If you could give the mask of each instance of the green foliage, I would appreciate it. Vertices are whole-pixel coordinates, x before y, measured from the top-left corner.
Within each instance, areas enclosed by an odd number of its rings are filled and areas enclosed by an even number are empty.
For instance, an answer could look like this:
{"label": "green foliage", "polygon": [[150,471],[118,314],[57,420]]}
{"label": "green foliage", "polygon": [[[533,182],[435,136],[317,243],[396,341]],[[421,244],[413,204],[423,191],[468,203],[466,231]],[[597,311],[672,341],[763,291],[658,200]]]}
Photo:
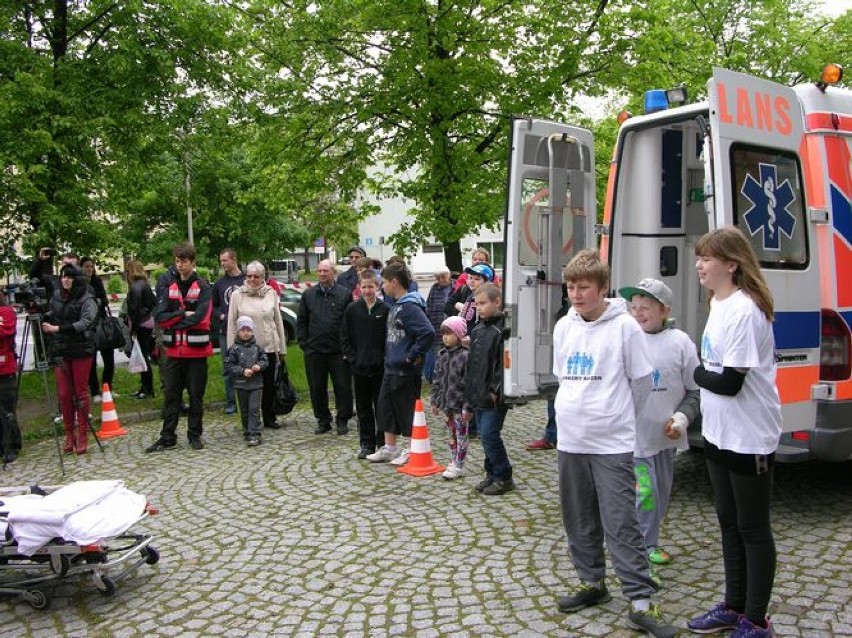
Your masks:
{"label": "green foliage", "polygon": [[125,292],[125,281],[121,276],[117,275],[112,275],[109,279],[107,283],[106,292],[110,294],[119,294]]}

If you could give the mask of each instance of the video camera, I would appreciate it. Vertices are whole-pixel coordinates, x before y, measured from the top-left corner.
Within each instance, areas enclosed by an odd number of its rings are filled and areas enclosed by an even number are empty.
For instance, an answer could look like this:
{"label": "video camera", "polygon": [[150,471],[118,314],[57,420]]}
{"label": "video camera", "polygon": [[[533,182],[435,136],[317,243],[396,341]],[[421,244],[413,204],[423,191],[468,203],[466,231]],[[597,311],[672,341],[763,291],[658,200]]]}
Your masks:
{"label": "video camera", "polygon": [[28,314],[43,314],[49,309],[49,299],[45,288],[38,279],[33,279],[29,281],[19,284],[14,292],[15,302],[20,304]]}

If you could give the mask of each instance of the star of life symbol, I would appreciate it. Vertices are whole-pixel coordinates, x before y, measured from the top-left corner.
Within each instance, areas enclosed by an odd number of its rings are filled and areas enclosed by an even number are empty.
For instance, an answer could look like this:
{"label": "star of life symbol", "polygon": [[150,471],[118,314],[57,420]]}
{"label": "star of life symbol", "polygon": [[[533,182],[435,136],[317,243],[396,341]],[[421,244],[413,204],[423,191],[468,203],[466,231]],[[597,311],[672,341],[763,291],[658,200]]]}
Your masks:
{"label": "star of life symbol", "polygon": [[759,182],[749,173],[745,179],[740,192],[753,204],[743,216],[752,237],[762,230],[763,250],[780,250],[780,230],[791,240],[797,219],[787,208],[797,199],[787,178],[779,186],[777,178],[777,166],[772,164],[759,163]]}
{"label": "star of life symbol", "polygon": [[566,364],[567,372],[569,375],[574,376],[580,375],[585,376],[590,374],[594,367],[594,360],[592,356],[586,353],[575,352],[575,353],[568,357]]}

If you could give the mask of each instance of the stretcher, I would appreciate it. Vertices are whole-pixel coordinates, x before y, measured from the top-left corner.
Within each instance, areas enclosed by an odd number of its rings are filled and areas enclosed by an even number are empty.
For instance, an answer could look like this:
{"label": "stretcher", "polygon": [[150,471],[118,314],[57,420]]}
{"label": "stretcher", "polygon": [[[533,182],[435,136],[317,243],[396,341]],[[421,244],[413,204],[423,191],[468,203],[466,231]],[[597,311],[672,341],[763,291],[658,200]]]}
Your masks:
{"label": "stretcher", "polygon": [[50,602],[49,586],[73,577],[90,577],[95,588],[106,597],[116,593],[117,583],[143,564],[154,565],[159,561],[159,553],[151,544],[153,537],[147,534],[130,533],[129,529],[143,519],[157,512],[144,497],[126,489],[122,481],[80,481],[65,486],[0,488],[0,594],[17,595],[36,609],[45,609]]}

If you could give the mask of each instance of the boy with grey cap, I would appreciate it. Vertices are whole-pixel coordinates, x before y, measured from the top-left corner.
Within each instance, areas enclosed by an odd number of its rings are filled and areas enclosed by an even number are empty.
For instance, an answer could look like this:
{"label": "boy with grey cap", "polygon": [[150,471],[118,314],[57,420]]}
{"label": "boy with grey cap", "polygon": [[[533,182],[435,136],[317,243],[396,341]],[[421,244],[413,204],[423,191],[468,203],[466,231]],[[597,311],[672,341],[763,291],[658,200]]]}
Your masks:
{"label": "boy with grey cap", "polygon": [[669,317],[672,311],[673,293],[663,281],[646,277],[633,286],[620,288],[619,294],[628,301],[631,314],[643,330],[653,371],[651,377],[653,385],[650,395],[636,416],[634,459],[637,516],[650,563],[654,565],[663,565],[671,562],[671,557],[660,545],[660,528],[667,509],[672,489],[675,448],[687,446],[685,429],[699,414],[699,389],[693,378],[693,372],[698,365],[697,349],[687,334],[671,326]]}
{"label": "boy with grey cap", "polygon": [[240,316],[236,322],[237,334],[233,344],[229,350],[226,365],[228,372],[234,380],[234,387],[236,391],[244,434],[247,439],[248,446],[252,447],[260,445],[261,435],[260,405],[263,388],[263,371],[268,365],[268,358],[263,349],[256,343],[254,335],[254,323],[249,316]]}

